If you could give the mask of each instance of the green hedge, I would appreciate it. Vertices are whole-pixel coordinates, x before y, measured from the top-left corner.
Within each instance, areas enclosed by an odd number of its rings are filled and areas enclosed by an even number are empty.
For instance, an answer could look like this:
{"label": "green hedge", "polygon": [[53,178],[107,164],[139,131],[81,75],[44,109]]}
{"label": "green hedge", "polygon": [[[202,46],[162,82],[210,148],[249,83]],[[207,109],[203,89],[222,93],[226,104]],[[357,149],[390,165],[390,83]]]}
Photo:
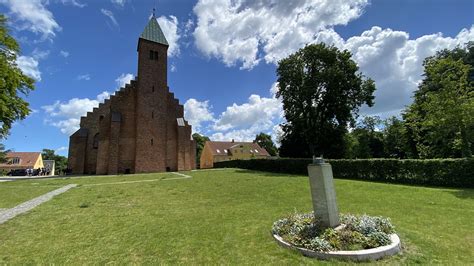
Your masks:
{"label": "green hedge", "polygon": [[[334,178],[365,180],[382,182],[436,186],[453,187],[474,188],[474,159],[436,159],[424,160],[408,159],[404,160],[394,159],[343,159],[339,160],[326,160],[332,165]],[[311,163],[312,159],[285,159],[267,159],[237,160],[214,163],[214,167],[219,168],[238,168],[271,172],[292,174],[307,175],[307,165]]]}

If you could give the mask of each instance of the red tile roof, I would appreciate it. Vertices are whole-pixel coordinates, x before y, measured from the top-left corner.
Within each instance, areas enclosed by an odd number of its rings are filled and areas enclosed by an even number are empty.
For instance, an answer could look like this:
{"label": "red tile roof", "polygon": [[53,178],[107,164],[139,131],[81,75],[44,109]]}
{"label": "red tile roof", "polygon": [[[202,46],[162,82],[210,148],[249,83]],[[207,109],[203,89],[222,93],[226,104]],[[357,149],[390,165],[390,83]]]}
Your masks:
{"label": "red tile roof", "polygon": [[42,155],[41,154],[40,152],[8,152],[6,156],[7,159],[18,158],[20,158],[20,163],[18,164],[14,164],[8,163],[4,164],[0,164],[0,168],[8,168],[12,169],[17,168],[19,169],[24,168],[33,168],[38,159],[38,157]]}
{"label": "red tile roof", "polygon": [[[257,143],[249,142],[233,142],[213,141],[208,141],[205,143],[208,143],[211,148],[213,155],[226,155],[223,150],[228,150],[234,146],[242,144],[246,145],[250,145],[251,150],[256,150],[259,152],[254,154],[256,155],[265,156],[270,156],[268,152],[263,148],[258,145]],[[221,153],[217,153],[217,149],[221,151]]]}

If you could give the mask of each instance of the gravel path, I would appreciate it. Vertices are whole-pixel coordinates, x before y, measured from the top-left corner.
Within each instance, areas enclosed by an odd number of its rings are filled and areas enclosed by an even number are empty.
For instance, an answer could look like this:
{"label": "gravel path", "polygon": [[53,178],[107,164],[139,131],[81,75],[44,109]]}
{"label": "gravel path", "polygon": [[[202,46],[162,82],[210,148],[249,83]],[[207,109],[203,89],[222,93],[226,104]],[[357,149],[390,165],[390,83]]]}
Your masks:
{"label": "gravel path", "polygon": [[55,196],[63,193],[77,186],[77,184],[70,184],[40,196],[33,199],[20,204],[10,209],[0,211],[0,224],[2,224],[18,215],[26,212],[32,209],[45,202],[51,200]]}

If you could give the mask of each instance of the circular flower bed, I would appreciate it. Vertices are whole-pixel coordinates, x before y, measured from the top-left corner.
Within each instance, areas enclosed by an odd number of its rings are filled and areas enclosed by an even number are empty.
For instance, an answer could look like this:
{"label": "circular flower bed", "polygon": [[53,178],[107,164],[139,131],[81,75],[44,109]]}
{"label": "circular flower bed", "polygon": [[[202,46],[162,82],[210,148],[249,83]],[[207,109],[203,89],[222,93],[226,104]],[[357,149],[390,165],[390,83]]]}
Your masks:
{"label": "circular flower bed", "polygon": [[390,245],[392,242],[392,236],[395,232],[389,218],[366,216],[368,215],[357,216],[349,214],[341,214],[340,219],[341,225],[335,229],[333,228],[323,228],[314,217],[313,213],[300,214],[296,213],[279,220],[273,224],[272,233],[278,236],[285,242],[292,246],[318,252],[345,251],[350,251],[370,249]]}

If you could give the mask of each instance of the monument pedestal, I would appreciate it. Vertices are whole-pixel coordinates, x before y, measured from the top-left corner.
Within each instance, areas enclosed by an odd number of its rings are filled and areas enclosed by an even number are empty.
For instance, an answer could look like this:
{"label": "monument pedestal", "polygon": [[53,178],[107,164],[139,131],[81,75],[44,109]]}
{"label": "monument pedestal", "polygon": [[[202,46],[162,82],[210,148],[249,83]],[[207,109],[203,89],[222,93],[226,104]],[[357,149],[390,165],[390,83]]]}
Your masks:
{"label": "monument pedestal", "polygon": [[317,221],[321,222],[324,227],[336,228],[339,224],[339,215],[336,200],[336,196],[333,181],[333,174],[331,164],[322,162],[324,163],[319,163],[308,165],[308,169],[314,214]]}

